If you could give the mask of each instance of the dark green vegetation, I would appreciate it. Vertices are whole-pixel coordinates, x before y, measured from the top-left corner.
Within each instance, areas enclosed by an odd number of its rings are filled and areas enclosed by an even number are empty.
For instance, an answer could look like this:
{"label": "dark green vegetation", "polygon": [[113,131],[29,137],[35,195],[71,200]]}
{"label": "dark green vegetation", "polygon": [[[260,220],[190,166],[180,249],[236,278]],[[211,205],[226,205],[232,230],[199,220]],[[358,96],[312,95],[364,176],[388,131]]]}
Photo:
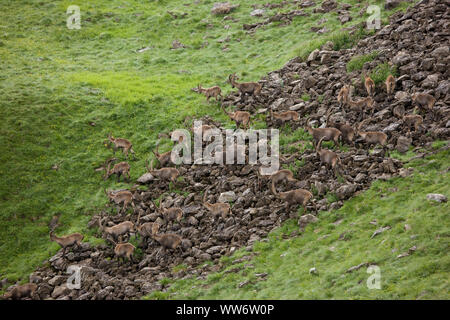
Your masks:
{"label": "dark green vegetation", "polygon": [[[58,233],[83,232],[88,242],[99,243],[92,230],[86,230],[86,224],[92,214],[103,208],[107,201],[102,188],[127,188],[129,184],[115,182],[113,176],[106,183],[102,178],[103,173],[93,171],[113,154],[103,144],[108,133],[132,140],[138,159],[130,162],[132,180],[144,172],[144,160],[151,156],[150,149],[155,146],[158,133],[185,126],[185,116],[199,117],[207,114],[232,126],[216,104],[205,104],[205,98],[189,90],[200,83],[206,86],[219,85],[227,92],[232,89],[226,82],[227,75],[236,71],[243,81],[256,80],[266,73],[279,67],[296,55],[306,56],[309,52],[329,40],[333,40],[336,48],[350,47],[365,33],[361,30],[352,35],[338,30],[342,27],[336,13],[312,14],[308,17],[296,17],[289,26],[268,25],[249,35],[241,29],[243,24],[255,22],[259,19],[248,15],[253,9],[248,1],[232,1],[242,5],[231,15],[240,21],[235,22],[210,15],[214,1],[202,1],[197,5],[184,6],[185,1],[139,1],[135,0],[61,1],[3,0],[0,4],[0,87],[2,119],[0,127],[0,231],[0,278],[25,281],[30,272],[58,250],[58,244],[48,242],[48,224],[53,215],[61,215]],[[81,30],[68,30],[66,24],[68,5],[79,5],[81,9]],[[322,17],[329,19],[324,25],[333,32],[318,35],[309,30]],[[359,17],[359,7],[351,8],[353,20],[343,27],[363,22],[368,15]],[[174,39],[186,45],[186,49],[170,50]],[[172,19],[168,11],[188,13],[184,18]],[[392,13],[382,10],[383,21]],[[167,141],[159,150],[168,150]],[[230,42],[217,42],[229,36]],[[146,47],[150,49],[140,53],[136,51]],[[251,3],[266,3],[266,0],[258,0]],[[350,0],[344,2],[354,4],[360,1]],[[407,3],[394,10],[405,9]],[[380,4],[384,1],[368,1]],[[271,16],[275,9],[267,11]],[[281,10],[294,9],[288,6]]]}
{"label": "dark green vegetation", "polygon": [[[436,193],[449,194],[449,149],[430,157],[409,162],[404,166],[414,168],[414,173],[408,177],[375,182],[370,189],[346,202],[339,210],[319,213],[319,222],[309,224],[299,236],[296,220],[288,220],[282,227],[269,234],[268,241],[255,243],[253,251],[258,254],[251,259],[233,263],[233,261],[250,254],[243,249],[230,257],[223,257],[221,270],[208,276],[206,280],[191,278],[171,282],[166,279],[164,284],[171,284],[166,291],[155,292],[147,298],[157,299],[349,299],[448,299],[450,286],[448,282],[450,267],[449,247],[450,227],[448,216],[450,203],[437,203],[426,199],[426,193]],[[367,265],[347,274],[348,269],[363,263],[380,267],[381,289],[368,290],[366,283],[371,274],[367,273]],[[373,237],[376,230],[388,226],[389,229]],[[407,257],[397,257],[413,248]],[[316,268],[318,274],[309,274],[310,268]],[[336,201],[330,196],[330,201]]]}

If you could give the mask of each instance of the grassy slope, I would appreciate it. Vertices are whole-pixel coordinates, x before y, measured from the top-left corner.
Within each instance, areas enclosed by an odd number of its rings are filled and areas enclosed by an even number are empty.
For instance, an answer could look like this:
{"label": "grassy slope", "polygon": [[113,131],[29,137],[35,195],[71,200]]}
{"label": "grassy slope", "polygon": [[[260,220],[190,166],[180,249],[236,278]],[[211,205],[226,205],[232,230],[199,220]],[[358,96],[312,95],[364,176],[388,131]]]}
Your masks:
{"label": "grassy slope", "polygon": [[[278,27],[273,25],[259,29],[253,36],[243,33],[241,25],[259,20],[248,15],[252,8],[248,1],[238,1],[242,6],[231,15],[241,20],[237,23],[209,14],[214,1],[200,1],[200,5],[182,6],[187,1],[105,1],[59,1],[5,0],[0,2],[0,105],[2,116],[0,127],[0,277],[25,280],[28,273],[58,249],[57,245],[48,241],[48,222],[54,214],[61,214],[59,233],[78,231],[86,233],[90,241],[97,241],[85,227],[90,215],[106,203],[101,187],[128,187],[111,181],[104,182],[93,169],[112,154],[101,145],[109,131],[133,141],[139,159],[132,162],[132,179],[144,172],[144,159],[149,156],[158,132],[182,126],[184,116],[208,114],[225,121],[217,106],[205,104],[204,98],[188,90],[200,82],[206,85],[219,85],[227,91],[231,89],[225,82],[228,73],[238,72],[243,80],[256,80],[267,72],[280,67],[289,59],[299,54],[305,54],[330,38],[342,45],[349,44],[350,39],[343,34],[318,36],[308,30],[323,16],[329,19],[325,25],[330,31],[342,28],[335,13],[313,14],[309,17],[297,17],[290,26]],[[82,30],[66,29],[66,8],[73,4],[80,5]],[[175,38],[190,47],[183,50],[168,50]],[[174,20],[167,14],[167,10],[189,13],[186,18]],[[231,50],[224,52],[217,40],[228,36],[233,40],[225,45]],[[352,21],[345,26],[355,24],[365,19],[358,16],[359,8],[354,8]],[[137,54],[136,50],[148,46],[153,49]],[[59,164],[59,171],[50,169],[55,164]],[[204,48],[200,48],[204,40],[210,43]],[[258,0],[251,3],[266,3],[266,0]],[[384,17],[391,13],[382,11]],[[354,4],[357,0],[344,1]],[[368,1],[375,4],[383,1]]]}
{"label": "grassy slope", "polygon": [[[442,204],[426,200],[426,193],[450,194],[449,177],[449,150],[423,160],[414,160],[406,165],[414,168],[414,174],[408,177],[375,182],[369,190],[348,201],[338,211],[319,213],[320,222],[308,225],[302,235],[289,237],[299,229],[294,220],[289,220],[280,228],[269,234],[268,241],[255,243],[254,250],[258,255],[251,260],[232,264],[233,260],[247,255],[244,249],[237,252],[234,256],[222,258],[223,266],[220,272],[212,273],[204,280],[192,278],[174,281],[164,279],[164,283],[172,285],[164,292],[155,292],[147,298],[155,299],[367,299],[449,299],[450,286],[448,279],[450,260],[448,253],[450,243],[449,202]],[[349,268],[366,262],[377,265],[381,272],[381,289],[367,289],[366,282],[370,275],[365,267],[347,274]],[[415,245],[417,249],[412,255],[399,259],[395,258]],[[389,225],[391,229],[371,238],[375,230]],[[263,282],[254,274],[268,273]],[[319,271],[317,275],[310,274],[309,270],[314,267]],[[249,281],[244,287],[238,288],[239,284]],[[411,230],[405,230],[406,223],[410,226]],[[369,223],[376,220],[376,225]]]}

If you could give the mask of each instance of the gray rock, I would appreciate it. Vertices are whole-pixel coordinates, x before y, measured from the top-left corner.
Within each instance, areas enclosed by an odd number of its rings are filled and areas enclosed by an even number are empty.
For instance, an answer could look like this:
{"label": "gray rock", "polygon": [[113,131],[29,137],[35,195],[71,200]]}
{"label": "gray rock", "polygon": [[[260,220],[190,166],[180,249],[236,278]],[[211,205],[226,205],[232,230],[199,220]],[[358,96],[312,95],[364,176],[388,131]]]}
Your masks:
{"label": "gray rock", "polygon": [[412,139],[404,136],[400,136],[397,140],[396,149],[398,151],[401,153],[404,153],[408,151],[412,142]]}
{"label": "gray rock", "polygon": [[253,10],[250,14],[252,16],[258,16],[258,17],[262,16],[265,12],[265,10],[263,9],[257,9]]}
{"label": "gray rock", "polygon": [[221,193],[218,199],[219,202],[224,202],[222,203],[228,202],[232,202],[236,200],[237,198],[237,197],[234,191],[227,191],[229,192],[225,192]]}
{"label": "gray rock", "polygon": [[154,180],[153,174],[152,176],[150,173],[146,173],[144,174],[139,178],[137,180],[138,183],[144,184]]}
{"label": "gray rock", "polygon": [[447,202],[447,200],[448,200],[446,196],[441,194],[427,194],[427,199],[430,200],[442,203]]}

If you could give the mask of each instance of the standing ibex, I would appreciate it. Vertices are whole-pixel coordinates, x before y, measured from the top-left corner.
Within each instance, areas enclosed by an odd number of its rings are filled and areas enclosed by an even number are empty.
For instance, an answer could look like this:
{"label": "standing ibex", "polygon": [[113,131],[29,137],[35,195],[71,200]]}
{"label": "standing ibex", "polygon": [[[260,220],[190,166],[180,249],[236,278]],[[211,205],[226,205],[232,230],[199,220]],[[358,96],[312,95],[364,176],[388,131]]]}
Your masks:
{"label": "standing ibex", "polygon": [[123,203],[123,207],[121,212],[119,208],[117,213],[122,212],[126,212],[127,207],[131,202],[132,207],[135,208],[135,206],[133,202],[133,193],[127,190],[113,191],[109,191],[109,192],[104,189],[105,194],[108,196],[109,200],[114,202],[114,203],[118,205],[122,203]]}
{"label": "standing ibex", "polygon": [[168,222],[173,221],[175,221],[180,222],[184,214],[182,209],[177,207],[167,208],[169,209],[163,208],[162,207],[162,199],[160,202],[159,208],[157,207],[155,203],[151,200],[153,204],[159,213],[161,213],[164,218],[164,220]]}
{"label": "standing ibex", "polygon": [[[126,162],[125,161],[115,164],[113,168],[111,169],[110,170],[111,162],[113,161],[108,161],[108,166],[105,173],[104,180],[107,180],[112,174],[116,174],[117,176],[117,181],[120,182],[120,176],[122,175],[124,176],[124,180],[126,179],[130,180],[130,165]],[[128,178],[125,177],[128,176]]]}
{"label": "standing ibex", "polygon": [[374,111],[374,106],[375,102],[372,97],[366,97],[355,101],[350,98],[349,97],[348,103],[350,107],[350,109],[360,113],[360,117],[358,121],[361,121],[363,117],[365,110],[368,109],[371,111],[371,115],[373,115]]}
{"label": "standing ibex", "polygon": [[435,120],[435,116],[433,108],[435,104],[436,100],[433,96],[427,93],[416,93],[416,92],[412,94],[412,102],[419,106],[422,109],[431,113],[433,117]]}
{"label": "standing ibex", "polygon": [[181,237],[175,234],[166,234],[158,235],[157,232],[159,228],[156,227],[152,229],[152,232],[151,237],[162,245],[164,249],[166,248],[175,250],[180,245],[182,241]]}
{"label": "standing ibex", "polygon": [[129,140],[121,138],[114,138],[110,133],[108,136],[109,141],[113,143],[114,145],[113,151],[115,152],[118,148],[121,148],[127,159],[128,158],[128,154],[129,150],[133,155],[133,158],[135,158],[135,153],[133,149],[132,148],[132,144]]}
{"label": "standing ibex", "polygon": [[364,81],[365,87],[367,92],[370,97],[374,97],[373,96],[375,92],[375,84],[373,80],[368,76],[364,73],[365,83]]}
{"label": "standing ibex", "polygon": [[19,285],[15,287],[10,291],[4,294],[4,295],[0,298],[5,300],[8,299],[16,300],[24,298],[33,298],[34,293],[37,289],[37,285],[34,283],[28,283],[23,285]]}
{"label": "standing ibex", "polygon": [[134,263],[133,256],[134,251],[136,250],[135,246],[130,243],[117,243],[114,241],[111,242],[115,245],[114,252],[118,262],[120,262],[121,257],[124,261],[126,257],[130,262],[130,263]]}
{"label": "standing ibex", "polygon": [[314,149],[317,144],[319,140],[320,140],[323,136],[325,141],[333,141],[335,146],[339,146],[339,139],[342,134],[341,131],[335,128],[312,128],[309,124],[309,117],[306,121],[306,125],[305,125],[308,132],[312,135],[313,139],[313,143]]}
{"label": "standing ibex", "polygon": [[221,104],[221,107],[231,120],[235,121],[237,129],[238,128],[240,128],[241,123],[244,127],[244,129],[249,127],[250,119],[250,113],[245,111],[237,111],[230,113],[227,112]]}
{"label": "standing ibex", "polygon": [[323,149],[321,149],[321,144],[323,140],[323,138],[321,138],[321,139],[317,145],[316,151],[318,155],[320,158],[321,164],[325,163],[327,167],[327,169],[329,165],[334,172],[334,173],[337,178],[338,169],[338,165],[342,165],[339,156],[334,152],[329,150]]}
{"label": "standing ibex", "polygon": [[391,75],[389,75],[386,79],[385,83],[386,87],[387,94],[388,96],[392,95],[395,89],[396,83],[396,82],[395,78]]}
{"label": "standing ibex", "polygon": [[122,236],[129,233],[134,233],[136,232],[134,224],[130,221],[125,221],[111,227],[105,227],[104,222],[104,220],[107,218],[103,218],[103,219],[99,221],[100,230],[101,232],[106,234],[106,238],[108,239],[108,236],[112,236],[114,241],[115,240],[117,239],[121,240]]}
{"label": "standing ibex", "polygon": [[270,110],[271,120],[275,119],[281,121],[283,124],[288,121],[299,121],[300,116],[299,115],[296,111],[287,111],[279,113],[274,113],[271,108]]}
{"label": "standing ibex", "polygon": [[337,99],[340,107],[344,106],[348,103],[349,97],[349,87],[346,85],[344,85],[340,90],[338,93]]}
{"label": "standing ibex", "polygon": [[215,86],[208,88],[203,88],[199,83],[197,89],[198,94],[199,93],[204,94],[208,102],[211,97],[214,97],[218,102],[218,97],[219,95],[222,101],[223,98],[221,94],[221,89],[219,86]]}
{"label": "standing ibex", "polygon": [[78,248],[80,245],[84,237],[83,235],[79,233],[75,233],[65,236],[59,237],[55,235],[54,236],[53,229],[50,233],[50,241],[54,241],[60,245],[63,249],[62,257],[63,255],[64,257],[67,247],[74,246],[74,245]]}
{"label": "standing ibex", "polygon": [[275,185],[286,180],[287,181],[295,182],[298,180],[293,177],[293,173],[288,169],[281,169],[283,170],[279,170],[270,176],[271,181],[271,185],[270,189],[275,196],[277,194]]}
{"label": "standing ibex", "polygon": [[355,134],[354,130],[352,126],[345,123],[333,122],[330,121],[331,112],[331,108],[328,112],[326,122],[326,126],[335,128],[341,131],[341,139],[351,144],[354,144],[354,140]]}
{"label": "standing ibex", "polygon": [[[420,127],[423,127],[423,117],[420,115],[416,114],[412,114],[410,115],[404,115],[402,118],[403,122],[408,128],[408,132],[412,131],[411,130],[412,125],[413,126],[415,131],[418,131]],[[413,112],[417,111],[417,107],[415,107]]]}
{"label": "standing ibex", "polygon": [[[165,167],[171,164],[172,164],[171,157],[171,155],[172,151],[168,151],[161,154],[158,151],[158,149],[159,145],[157,145],[155,150],[154,151],[152,150],[153,153],[157,159],[160,164],[160,167]],[[180,135],[179,142],[180,143],[181,143],[183,138]],[[180,140],[181,138],[181,142]]]}
{"label": "standing ibex", "polygon": [[177,179],[180,174],[179,170],[175,168],[169,167],[167,167],[159,169],[153,169],[153,159],[152,161],[149,169],[148,165],[148,161],[146,161],[146,167],[148,172],[152,175],[162,180],[169,180],[175,185],[177,181]]}
{"label": "standing ibex", "polygon": [[222,218],[226,218],[227,214],[231,214],[231,208],[229,203],[223,203],[219,202],[219,203],[212,204],[206,201],[206,197],[208,192],[211,187],[210,187],[205,190],[205,192],[202,201],[203,202],[203,206],[209,210],[212,215],[214,219],[218,216],[222,216]]}
{"label": "standing ibex", "polygon": [[233,74],[229,75],[229,81],[232,87],[233,88],[237,87],[241,94],[241,101],[244,97],[245,100],[245,95],[247,94],[251,95],[255,97],[260,94],[261,88],[262,90],[262,85],[256,82],[251,82],[237,83],[235,79],[239,79],[234,72]]}
{"label": "standing ibex", "polygon": [[363,124],[367,121],[371,120],[372,119],[367,119],[362,122],[359,125],[356,130],[358,135],[362,137],[369,146],[369,149],[372,145],[376,145],[379,144],[385,149],[387,142],[388,137],[385,133],[377,131],[375,131],[361,132],[360,130]]}
{"label": "standing ibex", "polygon": [[292,205],[300,204],[304,207],[304,212],[306,212],[306,204],[312,199],[313,195],[312,193],[307,190],[303,189],[296,189],[290,191],[278,193],[277,196],[278,197],[286,202],[286,209],[290,211],[290,209]]}

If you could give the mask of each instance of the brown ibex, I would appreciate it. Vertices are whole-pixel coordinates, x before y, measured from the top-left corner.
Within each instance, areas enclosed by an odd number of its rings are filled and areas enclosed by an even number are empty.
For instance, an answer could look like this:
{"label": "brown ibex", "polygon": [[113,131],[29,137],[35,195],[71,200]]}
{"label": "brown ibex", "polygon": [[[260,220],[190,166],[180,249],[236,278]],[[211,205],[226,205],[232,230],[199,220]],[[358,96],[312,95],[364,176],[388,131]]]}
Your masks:
{"label": "brown ibex", "polygon": [[333,171],[336,177],[337,177],[338,171],[338,164],[340,167],[341,163],[339,156],[334,152],[329,150],[323,149],[321,149],[321,144],[323,140],[323,138],[322,138],[317,145],[316,151],[318,155],[320,158],[321,164],[323,163],[327,165],[327,169],[329,165]]}
{"label": "brown ibex", "polygon": [[287,181],[295,182],[299,180],[294,178],[293,173],[288,169],[281,169],[283,170],[279,170],[270,176],[271,181],[271,185],[270,189],[275,196],[277,194],[275,185],[286,180]]}
{"label": "brown ibex", "polygon": [[180,173],[178,169],[170,167],[167,167],[159,169],[153,169],[153,159],[150,165],[150,169],[148,166],[148,161],[146,161],[146,167],[148,172],[152,175],[162,180],[171,181],[175,186],[176,184],[178,176],[179,178]]}
{"label": "brown ibex", "polygon": [[365,82],[364,82],[366,90],[369,96],[373,97],[373,96],[375,92],[375,84],[373,80],[368,76],[365,74],[364,73]]}
{"label": "brown ibex", "polygon": [[[420,115],[416,114],[412,114],[410,115],[404,115],[402,118],[403,122],[408,128],[408,132],[412,131],[411,130],[412,125],[413,126],[415,131],[418,131],[420,127],[423,127],[423,117]],[[415,111],[417,110],[417,106],[414,110]]]}
{"label": "brown ibex", "polygon": [[414,103],[422,109],[426,111],[431,112],[434,120],[435,118],[434,110],[433,108],[435,104],[436,100],[433,96],[427,93],[413,93],[411,97],[412,97],[412,102]]}
{"label": "brown ibex", "polygon": [[206,201],[206,197],[208,192],[211,187],[210,187],[206,189],[202,200],[203,204],[204,207],[209,210],[209,211],[212,215],[214,219],[218,216],[222,216],[222,218],[226,218],[227,214],[231,214],[231,208],[229,203],[223,203],[219,202],[219,203],[212,204]]}
{"label": "brown ibex", "polygon": [[373,115],[374,111],[374,106],[375,102],[372,97],[366,97],[355,101],[350,98],[349,97],[348,103],[350,107],[350,110],[352,110],[360,113],[360,117],[358,121],[361,121],[363,117],[364,113],[366,109],[370,110],[371,115]]}
{"label": "brown ibex", "polygon": [[[171,164],[172,164],[171,157],[171,155],[172,151],[168,151],[161,154],[158,151],[158,149],[159,145],[157,145],[155,150],[153,151],[152,149],[152,152],[155,156],[160,164],[160,167],[165,167]],[[181,136],[180,136],[179,141],[179,143],[182,143],[183,139],[182,141],[183,137]]]}
{"label": "brown ibex", "polygon": [[344,85],[340,90],[338,93],[337,99],[340,107],[347,105],[349,98],[349,87],[346,85]]}
{"label": "brown ibex", "polygon": [[[120,176],[122,175],[124,176],[124,180],[126,179],[130,180],[130,165],[126,162],[125,161],[115,164],[113,168],[111,169],[110,170],[111,162],[113,161],[108,161],[108,166],[105,173],[104,180],[107,180],[111,175],[116,174],[117,176],[117,181],[120,182]],[[125,177],[128,176],[128,178]]]}
{"label": "brown ibex", "polygon": [[221,107],[231,120],[235,121],[237,129],[238,127],[239,129],[241,124],[242,124],[244,128],[244,129],[249,127],[249,125],[251,118],[250,119],[251,116],[249,112],[245,111],[237,111],[230,113],[225,110],[222,104]]}
{"label": "brown ibex", "polygon": [[277,194],[277,197],[285,201],[286,203],[286,209],[289,211],[292,205],[300,204],[304,207],[304,212],[306,212],[306,204],[312,199],[313,195],[312,193],[307,190],[303,189],[296,189],[289,191],[285,192],[281,192]]}
{"label": "brown ibex", "polygon": [[111,227],[105,227],[104,222],[105,218],[99,221],[100,230],[101,232],[106,234],[106,238],[108,239],[108,236],[112,236],[114,241],[115,240],[120,238],[124,235],[130,233],[134,233],[136,232],[134,224],[130,221],[125,221]]}
{"label": "brown ibex", "polygon": [[281,121],[283,124],[288,121],[299,121],[300,116],[299,115],[296,111],[287,111],[279,113],[274,113],[271,108],[270,111],[271,120],[275,119]]}
{"label": "brown ibex", "polygon": [[4,294],[1,298],[7,300],[5,299],[19,300],[17,299],[28,298],[33,298],[34,293],[37,289],[37,285],[34,283],[26,283],[28,284],[20,285],[15,287],[10,291]]}
{"label": "brown ibex", "polygon": [[151,237],[158,242],[164,247],[162,248],[172,249],[174,250],[178,248],[182,241],[181,237],[175,234],[166,234],[158,235],[157,232],[158,228],[154,228],[152,231]]}
{"label": "brown ibex", "polygon": [[83,235],[79,233],[75,233],[65,236],[59,237],[55,235],[54,234],[52,230],[50,233],[50,240],[55,242],[59,244],[63,249],[62,257],[63,255],[64,257],[67,247],[74,246],[74,245],[78,248],[80,245],[84,237]]}
{"label": "brown ibex", "polygon": [[396,83],[396,82],[395,78],[391,75],[389,75],[386,79],[385,83],[386,87],[387,94],[388,96],[392,95],[395,89]]}
{"label": "brown ibex", "polygon": [[119,204],[123,203],[123,207],[121,211],[119,207],[118,209],[118,213],[121,212],[125,212],[129,204],[131,203],[132,207],[135,208],[135,206],[133,202],[133,193],[127,190],[113,191],[106,191],[106,189],[104,189],[105,194],[108,196],[109,200],[114,202],[117,205],[121,205]]}
{"label": "brown ibex", "polygon": [[335,128],[312,128],[309,124],[309,117],[306,121],[306,128],[308,132],[312,135],[313,139],[313,145],[315,149],[315,147],[320,139],[321,139],[323,136],[325,141],[333,141],[335,146],[339,146],[339,139],[342,134],[341,131]]}
{"label": "brown ibex", "polygon": [[167,208],[169,209],[163,208],[162,207],[162,199],[160,202],[159,208],[157,207],[155,203],[151,200],[153,204],[159,213],[161,213],[164,218],[164,220],[168,222],[173,221],[175,221],[180,222],[184,214],[182,209],[177,207]]}
{"label": "brown ibex", "polygon": [[133,256],[133,254],[135,250],[135,246],[130,243],[116,243],[112,241],[115,246],[114,251],[114,253],[119,263],[121,257],[124,261],[126,257],[130,262],[130,263],[134,263]]}
{"label": "brown ibex", "polygon": [[338,129],[341,133],[341,139],[349,143],[354,145],[355,132],[352,126],[345,123],[333,122],[330,121],[331,112],[331,108],[327,115],[326,123],[327,127],[330,127]]}
{"label": "brown ibex", "polygon": [[208,88],[203,88],[199,83],[197,89],[198,94],[199,93],[204,94],[208,102],[211,97],[214,97],[218,102],[218,97],[219,95],[222,101],[223,98],[221,94],[221,89],[219,86],[215,86]]}
{"label": "brown ibex", "polygon": [[376,145],[378,144],[382,146],[384,150],[386,148],[388,136],[385,133],[377,131],[373,131],[363,132],[360,131],[363,124],[370,119],[367,119],[362,122],[361,122],[357,128],[357,134],[363,138],[370,148],[372,145]]}
{"label": "brown ibex", "polygon": [[232,87],[233,88],[237,87],[240,92],[241,96],[241,100],[246,98],[245,97],[246,93],[255,97],[260,94],[262,87],[262,85],[256,82],[250,82],[238,83],[237,84],[236,79],[240,79],[235,75],[237,74],[234,73],[230,75],[228,79]]}
{"label": "brown ibex", "polygon": [[113,143],[114,145],[113,150],[115,154],[115,150],[116,152],[118,148],[121,148],[127,159],[128,157],[128,152],[130,152],[133,154],[133,158],[135,158],[135,153],[133,149],[132,148],[132,144],[129,140],[122,138],[114,138],[110,133],[108,136],[109,141]]}

